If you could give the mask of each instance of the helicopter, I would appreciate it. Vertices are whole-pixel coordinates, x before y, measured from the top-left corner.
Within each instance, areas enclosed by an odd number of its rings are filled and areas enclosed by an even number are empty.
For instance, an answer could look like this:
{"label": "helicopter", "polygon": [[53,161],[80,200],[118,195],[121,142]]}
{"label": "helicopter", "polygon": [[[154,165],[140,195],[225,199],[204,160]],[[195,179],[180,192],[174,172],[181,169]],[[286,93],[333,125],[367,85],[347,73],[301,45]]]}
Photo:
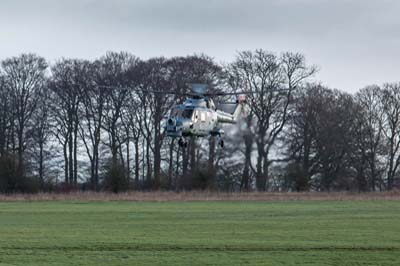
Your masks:
{"label": "helicopter", "polygon": [[[235,124],[238,120],[246,100],[246,96],[241,93],[212,93],[206,92],[207,85],[203,84],[191,84],[192,92],[186,100],[181,104],[176,105],[172,107],[167,117],[164,127],[167,136],[175,138],[179,138],[178,143],[180,147],[187,147],[186,137],[200,137],[217,136],[219,139],[218,143],[223,149],[224,143],[222,137],[225,131],[221,128],[221,124]],[[227,95],[238,95],[237,99],[235,103],[227,103],[217,106],[212,99],[211,96],[224,96]],[[221,106],[232,107],[232,104],[234,108],[230,111],[222,110]]]}

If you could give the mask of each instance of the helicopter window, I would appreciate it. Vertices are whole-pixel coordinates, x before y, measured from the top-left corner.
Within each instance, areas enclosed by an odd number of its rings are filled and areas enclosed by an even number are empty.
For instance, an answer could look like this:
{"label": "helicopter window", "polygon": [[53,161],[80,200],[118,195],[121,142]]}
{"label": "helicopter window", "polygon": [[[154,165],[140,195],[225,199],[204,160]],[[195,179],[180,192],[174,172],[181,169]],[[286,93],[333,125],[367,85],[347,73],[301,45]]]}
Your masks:
{"label": "helicopter window", "polygon": [[202,122],[206,121],[206,113],[204,112],[200,112],[200,118]]}
{"label": "helicopter window", "polygon": [[178,117],[180,112],[180,109],[177,108],[173,110],[171,114],[171,116],[176,117]]}
{"label": "helicopter window", "polygon": [[187,118],[191,119],[193,114],[193,109],[185,109],[184,111],[183,109],[182,116],[183,118]]}

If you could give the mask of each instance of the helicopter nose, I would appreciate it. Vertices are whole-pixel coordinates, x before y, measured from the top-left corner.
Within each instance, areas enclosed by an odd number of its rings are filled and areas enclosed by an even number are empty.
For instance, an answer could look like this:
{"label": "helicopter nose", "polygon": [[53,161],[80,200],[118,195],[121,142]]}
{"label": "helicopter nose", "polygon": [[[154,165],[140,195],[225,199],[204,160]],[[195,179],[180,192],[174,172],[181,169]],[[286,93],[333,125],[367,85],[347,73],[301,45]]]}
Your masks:
{"label": "helicopter nose", "polygon": [[167,134],[168,136],[179,137],[182,135],[182,124],[180,120],[175,118],[169,118],[167,121]]}
{"label": "helicopter nose", "polygon": [[176,129],[176,120],[172,118],[169,118],[167,121],[167,130],[170,131],[175,131]]}

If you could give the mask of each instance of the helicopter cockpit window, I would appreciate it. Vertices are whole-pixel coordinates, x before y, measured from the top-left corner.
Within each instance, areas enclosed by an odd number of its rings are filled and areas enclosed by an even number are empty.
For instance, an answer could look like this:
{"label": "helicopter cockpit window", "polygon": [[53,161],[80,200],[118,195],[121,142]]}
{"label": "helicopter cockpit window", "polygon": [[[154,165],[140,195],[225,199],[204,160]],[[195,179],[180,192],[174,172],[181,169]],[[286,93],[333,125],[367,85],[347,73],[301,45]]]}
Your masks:
{"label": "helicopter cockpit window", "polygon": [[173,117],[179,117],[180,115],[181,110],[179,108],[175,108],[171,110],[170,116]]}
{"label": "helicopter cockpit window", "polygon": [[185,109],[184,111],[183,109],[182,116],[183,118],[187,118],[191,119],[193,114],[193,111],[195,110],[191,109]]}

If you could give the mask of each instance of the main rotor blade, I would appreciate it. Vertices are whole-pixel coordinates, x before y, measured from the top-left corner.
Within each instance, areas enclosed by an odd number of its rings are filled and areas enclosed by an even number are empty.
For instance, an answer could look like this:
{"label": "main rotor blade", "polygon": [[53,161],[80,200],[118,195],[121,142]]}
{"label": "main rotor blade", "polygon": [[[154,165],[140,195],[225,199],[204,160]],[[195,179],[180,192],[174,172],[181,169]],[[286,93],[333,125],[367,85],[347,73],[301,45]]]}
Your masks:
{"label": "main rotor blade", "polygon": [[[237,95],[254,94],[258,94],[261,92],[257,91],[242,91],[240,92],[221,92],[209,93],[205,93],[204,96],[222,96]],[[272,89],[268,90],[264,90],[267,92],[269,91],[272,92],[286,92],[290,90],[288,89]]]}
{"label": "main rotor blade", "polygon": [[161,91],[142,89],[138,88],[126,87],[113,86],[105,85],[100,85],[96,87],[110,89],[130,90],[138,91],[146,93],[163,94],[179,95],[188,96],[192,94],[172,91]]}
{"label": "main rotor blade", "polygon": [[225,105],[236,105],[239,103],[235,101],[231,101],[233,102],[217,102],[216,104],[220,105],[224,104]]}
{"label": "main rotor blade", "polygon": [[[215,92],[197,93],[193,92],[187,93],[172,91],[168,91],[148,90],[139,88],[125,87],[114,86],[106,85],[98,85],[99,88],[128,90],[132,90],[141,92],[146,93],[150,93],[168,95],[168,94],[172,95],[176,95],[194,97],[202,96],[206,97],[225,96],[239,95],[254,94],[258,94],[261,92],[257,91],[251,91],[229,92]],[[267,89],[266,92],[268,91],[273,92],[286,92],[290,90],[288,89]]]}

